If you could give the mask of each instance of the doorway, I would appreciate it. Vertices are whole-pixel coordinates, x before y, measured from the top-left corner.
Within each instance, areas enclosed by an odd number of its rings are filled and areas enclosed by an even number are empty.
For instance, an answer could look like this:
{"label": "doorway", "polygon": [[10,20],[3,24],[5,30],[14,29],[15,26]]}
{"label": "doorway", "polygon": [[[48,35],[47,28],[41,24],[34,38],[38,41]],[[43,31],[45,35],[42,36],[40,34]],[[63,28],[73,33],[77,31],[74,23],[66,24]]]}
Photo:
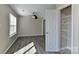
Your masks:
{"label": "doorway", "polygon": [[71,52],[71,29],[72,31],[71,26],[71,5],[70,5],[62,9],[61,10],[60,14],[61,12],[61,44],[62,52],[60,53],[64,53],[68,54],[66,53],[70,54]]}

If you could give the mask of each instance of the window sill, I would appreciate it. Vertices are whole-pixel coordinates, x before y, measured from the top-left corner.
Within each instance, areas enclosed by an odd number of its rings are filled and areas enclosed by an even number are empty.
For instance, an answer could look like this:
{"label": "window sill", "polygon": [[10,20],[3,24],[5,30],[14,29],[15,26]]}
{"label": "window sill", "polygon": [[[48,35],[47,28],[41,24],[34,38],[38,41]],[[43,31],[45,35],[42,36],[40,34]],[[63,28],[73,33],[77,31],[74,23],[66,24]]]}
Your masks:
{"label": "window sill", "polygon": [[17,34],[15,33],[14,33],[8,37],[11,38],[15,35]]}

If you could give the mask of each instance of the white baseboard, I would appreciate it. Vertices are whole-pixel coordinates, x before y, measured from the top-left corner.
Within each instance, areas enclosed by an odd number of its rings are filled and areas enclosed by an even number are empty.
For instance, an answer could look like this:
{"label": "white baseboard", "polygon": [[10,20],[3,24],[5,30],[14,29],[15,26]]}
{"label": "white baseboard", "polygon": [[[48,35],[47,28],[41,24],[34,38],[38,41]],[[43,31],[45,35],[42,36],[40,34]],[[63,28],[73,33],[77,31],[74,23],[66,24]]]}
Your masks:
{"label": "white baseboard", "polygon": [[43,34],[39,34],[37,35],[18,35],[18,37],[22,37],[29,36],[43,36]]}
{"label": "white baseboard", "polygon": [[9,46],[3,53],[3,54],[7,54],[6,53],[13,44],[17,39],[19,37],[16,37],[16,38]]}
{"label": "white baseboard", "polygon": [[47,52],[60,52],[60,50],[56,50],[52,51],[44,50]]}

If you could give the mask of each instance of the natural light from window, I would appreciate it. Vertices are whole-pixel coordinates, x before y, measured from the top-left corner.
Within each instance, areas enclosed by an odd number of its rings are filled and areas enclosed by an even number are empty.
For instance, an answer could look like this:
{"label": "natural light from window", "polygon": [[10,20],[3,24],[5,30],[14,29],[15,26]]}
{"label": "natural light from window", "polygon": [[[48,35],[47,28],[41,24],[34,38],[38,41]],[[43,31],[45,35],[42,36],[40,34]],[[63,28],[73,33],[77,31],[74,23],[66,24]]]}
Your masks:
{"label": "natural light from window", "polygon": [[15,34],[16,34],[16,25],[17,21],[16,23],[16,17],[10,13],[9,17],[10,15],[10,22],[9,20],[10,24],[9,22],[10,27],[9,31],[9,35],[12,36]]}
{"label": "natural light from window", "polygon": [[26,46],[14,53],[15,54],[35,54],[36,53],[36,49],[33,42],[30,43]]}

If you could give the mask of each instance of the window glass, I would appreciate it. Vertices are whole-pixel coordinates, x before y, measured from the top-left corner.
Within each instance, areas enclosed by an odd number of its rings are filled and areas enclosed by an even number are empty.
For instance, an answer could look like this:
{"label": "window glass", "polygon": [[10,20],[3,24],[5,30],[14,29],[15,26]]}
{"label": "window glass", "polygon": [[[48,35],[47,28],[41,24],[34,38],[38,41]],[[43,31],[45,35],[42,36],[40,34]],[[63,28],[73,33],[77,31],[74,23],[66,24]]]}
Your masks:
{"label": "window glass", "polygon": [[14,15],[10,14],[10,29],[9,34],[10,36],[14,34],[16,34],[16,25],[17,21],[16,23],[16,17]]}

